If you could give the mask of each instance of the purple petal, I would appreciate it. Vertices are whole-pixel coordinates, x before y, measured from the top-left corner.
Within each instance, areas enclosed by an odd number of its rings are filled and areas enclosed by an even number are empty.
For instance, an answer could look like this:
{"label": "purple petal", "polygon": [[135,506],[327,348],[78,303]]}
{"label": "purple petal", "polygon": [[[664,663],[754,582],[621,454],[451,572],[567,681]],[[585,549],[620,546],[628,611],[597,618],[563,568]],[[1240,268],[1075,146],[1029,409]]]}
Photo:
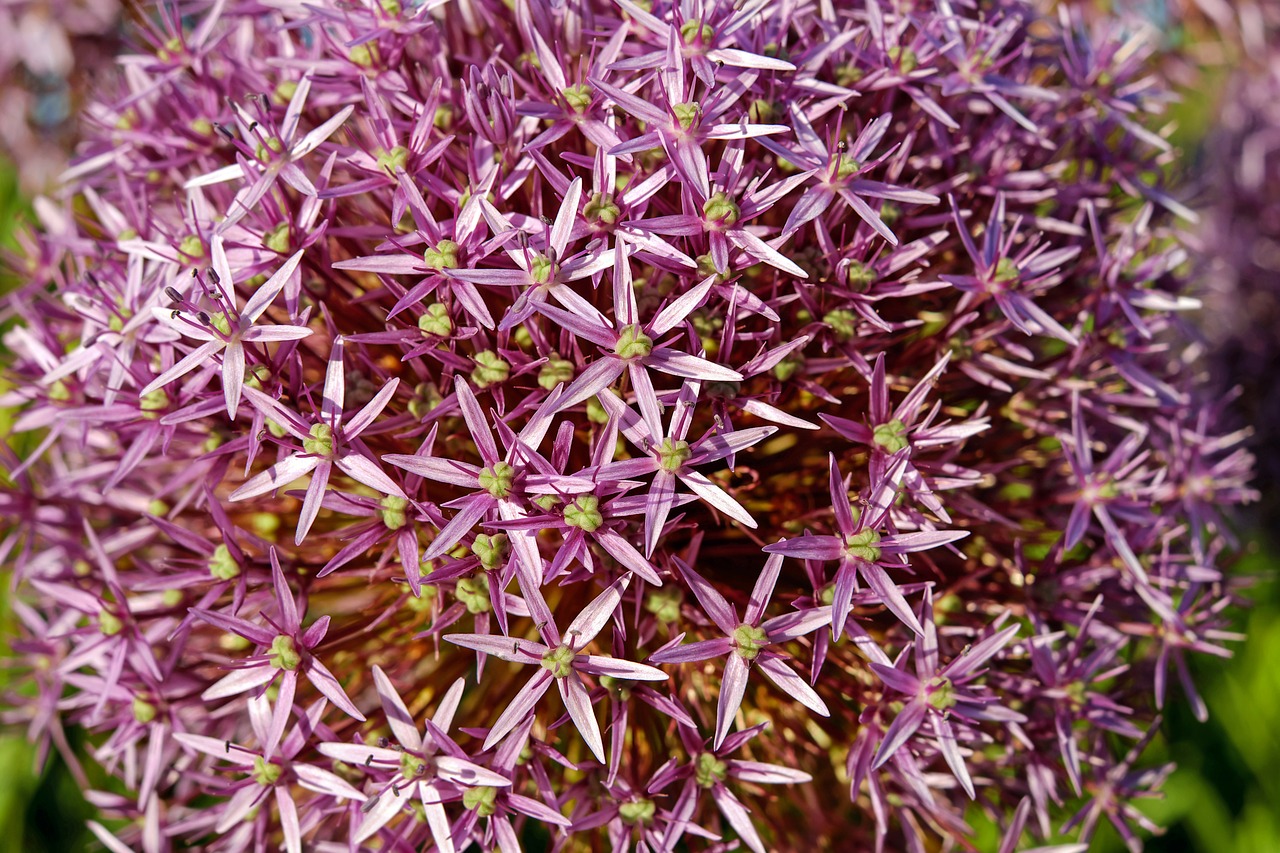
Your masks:
{"label": "purple petal", "polygon": [[715,735],[713,741],[713,749],[718,750],[723,742],[741,704],[749,675],[748,665],[741,655],[734,653],[728,655],[720,687],[720,693],[717,706]]}
{"label": "purple petal", "polygon": [[581,611],[570,624],[564,633],[575,651],[582,648],[593,640],[601,631],[615,612],[625,590],[630,581],[630,575],[623,575],[608,587]]}
{"label": "purple petal", "polygon": [[670,678],[668,674],[654,667],[617,658],[595,655],[580,655],[575,658],[575,666],[584,671],[597,675],[605,675],[615,678],[645,681],[664,681]]}
{"label": "purple petal", "polygon": [[372,669],[374,681],[388,724],[399,743],[411,752],[419,752],[422,747],[422,740],[411,714],[405,706],[394,685],[379,666],[374,665]]}
{"label": "purple petal", "polygon": [[898,749],[910,739],[922,724],[926,715],[926,708],[920,701],[912,701],[907,704],[890,725],[872,763],[872,769],[877,769],[887,762]]}
{"label": "purple petal", "polygon": [[323,461],[318,456],[305,456],[298,454],[288,457],[247,481],[229,495],[228,500],[237,501],[259,496],[290,484],[312,471]]}
{"label": "purple petal", "polygon": [[736,611],[718,591],[704,578],[681,559],[675,558],[675,563],[706,613],[725,635],[731,635],[740,624]]}
{"label": "purple petal", "polygon": [[822,716],[831,716],[828,708],[815,691],[805,681],[778,658],[766,658],[762,657],[756,662],[756,668],[763,672],[774,684],[786,694]]}
{"label": "purple petal", "polygon": [[573,671],[565,678],[556,679],[557,686],[570,716],[591,752],[601,764],[605,764],[606,760],[599,726],[595,716],[589,693],[577,672]]}

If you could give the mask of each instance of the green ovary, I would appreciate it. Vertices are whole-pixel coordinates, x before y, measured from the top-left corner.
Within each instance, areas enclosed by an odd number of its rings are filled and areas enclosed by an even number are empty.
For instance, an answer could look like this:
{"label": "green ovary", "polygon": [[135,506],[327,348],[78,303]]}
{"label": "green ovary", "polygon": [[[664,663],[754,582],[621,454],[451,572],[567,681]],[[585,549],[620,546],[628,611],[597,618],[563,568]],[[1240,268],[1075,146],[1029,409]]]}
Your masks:
{"label": "green ovary", "polygon": [[273,640],[269,654],[268,659],[272,666],[278,669],[291,671],[297,669],[301,662],[301,657],[297,650],[292,637],[285,635],[279,635]]}
{"label": "green ovary", "polygon": [[561,645],[543,654],[541,662],[542,667],[550,671],[555,678],[567,678],[573,669],[573,662],[576,656],[575,652],[567,645]]}
{"label": "green ovary", "polygon": [[656,814],[656,805],[652,800],[641,799],[632,802],[622,803],[619,807],[619,816],[623,822],[629,825],[646,825],[652,822]]}
{"label": "green ovary", "polygon": [[591,88],[586,84],[576,84],[563,90],[562,94],[570,109],[579,114],[585,114],[590,106],[592,98]]}
{"label": "green ovary", "polygon": [[312,425],[309,431],[309,437],[303,440],[303,449],[306,454],[328,457],[333,453],[333,431],[331,425],[322,423]]}
{"label": "green ovary", "polygon": [[848,556],[870,562],[874,562],[879,560],[881,556],[881,550],[878,544],[882,538],[877,531],[870,529],[865,529],[846,538],[845,551]]}
{"label": "green ovary", "polygon": [[625,360],[629,360],[647,357],[652,352],[654,345],[652,338],[645,334],[639,324],[629,324],[620,330],[619,337],[614,349],[615,354]]}
{"label": "green ovary", "polygon": [[465,807],[476,812],[480,817],[489,817],[497,812],[496,798],[499,789],[491,787],[475,787],[466,789],[463,794],[463,802]]}
{"label": "green ovary", "polygon": [[704,217],[708,223],[723,226],[731,226],[737,223],[741,215],[740,207],[723,192],[716,192],[704,204],[703,209]]}
{"label": "green ovary", "polygon": [[210,575],[220,581],[228,581],[240,576],[240,567],[225,544],[220,544],[215,549],[214,553],[209,559],[207,564]]}
{"label": "green ovary", "polygon": [[750,661],[756,659],[763,647],[768,644],[766,633],[761,627],[743,624],[735,629],[732,635],[736,653],[745,660]]}
{"label": "green ovary", "polygon": [[510,493],[513,485],[515,470],[508,462],[497,462],[493,466],[482,469],[478,477],[480,487],[486,491],[495,499],[505,499]]}
{"label": "green ovary", "polygon": [[712,788],[717,784],[724,781],[727,775],[727,765],[711,753],[700,753],[695,762],[695,780],[700,787],[708,789]]}
{"label": "green ovary", "polygon": [[510,373],[510,364],[491,350],[486,350],[477,354],[474,359],[476,366],[471,375],[472,380],[478,387],[483,388],[506,381]]}
{"label": "green ovary", "polygon": [[489,581],[486,575],[481,574],[471,578],[463,578],[457,582],[455,593],[456,597],[467,609],[472,615],[489,612],[491,608]]}
{"label": "green ovary", "polygon": [[687,441],[664,438],[658,449],[659,465],[662,470],[673,473],[681,469],[693,454]]}
{"label": "green ovary", "polygon": [[396,496],[387,496],[382,499],[379,505],[379,516],[385,526],[390,530],[399,530],[407,524],[407,516],[405,511],[409,500]]}
{"label": "green ovary", "polygon": [[420,317],[418,323],[419,329],[426,334],[437,337],[446,338],[452,334],[454,326],[447,307],[440,303],[432,303]]}
{"label": "green ovary", "polygon": [[907,428],[901,420],[896,418],[886,423],[878,425],[873,429],[873,443],[883,448],[889,453],[896,453],[909,446],[909,441],[906,436]]}
{"label": "green ovary", "polygon": [[564,510],[564,520],[569,526],[581,529],[587,533],[593,533],[603,525],[603,517],[599,510],[599,499],[593,495],[583,495],[576,498]]}
{"label": "green ovary", "polygon": [[436,270],[457,268],[459,264],[458,256],[460,245],[451,240],[441,240],[435,247],[429,248],[424,252],[424,263],[428,268]]}
{"label": "green ovary", "polygon": [[607,225],[614,225],[622,214],[620,208],[616,203],[612,195],[605,193],[595,193],[585,206],[584,215],[588,221],[597,222]]}

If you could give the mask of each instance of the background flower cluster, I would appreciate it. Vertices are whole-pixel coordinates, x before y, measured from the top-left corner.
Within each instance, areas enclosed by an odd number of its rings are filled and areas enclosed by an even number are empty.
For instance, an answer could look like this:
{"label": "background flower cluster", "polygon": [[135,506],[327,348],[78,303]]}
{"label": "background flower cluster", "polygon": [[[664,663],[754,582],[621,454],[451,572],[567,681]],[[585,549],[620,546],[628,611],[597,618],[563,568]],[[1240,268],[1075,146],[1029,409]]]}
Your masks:
{"label": "background flower cluster", "polygon": [[1134,800],[1155,790],[1167,771],[1135,768],[1169,696],[1203,713],[1186,657],[1228,654],[1232,537],[1221,511],[1248,498],[1251,461],[1202,379],[1179,314],[1199,305],[1184,289],[1189,260],[1174,219],[1188,214],[1163,183],[1175,155],[1159,129],[1167,93],[1149,73],[1145,43],[1112,20],[1046,16],[1019,2],[906,9],[894,4],[391,3],[364,6],[198,3],[159,14],[122,62],[124,90],[90,109],[94,131],[23,255],[25,286],[7,303],[14,437],[1,504],[14,526],[1,547],[19,585],[20,653],[40,694],[14,710],[44,746],[64,749],[67,722],[98,732],[92,756],[124,784],[92,795],[101,843],[116,849],[366,846],[513,849],[540,830],[560,849],[793,848],[799,843],[916,849],[966,836],[974,808],[1004,827],[1003,850],[1063,832],[1086,841],[1107,820],[1136,846]]}

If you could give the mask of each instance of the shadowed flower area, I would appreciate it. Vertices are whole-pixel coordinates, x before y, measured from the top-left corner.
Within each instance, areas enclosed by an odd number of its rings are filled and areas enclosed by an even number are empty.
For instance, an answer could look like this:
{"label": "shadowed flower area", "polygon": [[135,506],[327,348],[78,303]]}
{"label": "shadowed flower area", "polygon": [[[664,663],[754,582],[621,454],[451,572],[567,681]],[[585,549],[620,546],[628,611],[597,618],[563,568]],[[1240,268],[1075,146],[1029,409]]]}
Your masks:
{"label": "shadowed flower area", "polygon": [[[1018,0],[786,4],[752,0],[448,0],[318,3],[181,0],[135,10],[114,75],[104,75],[72,162],[9,247],[0,323],[0,561],[5,577],[2,720],[22,733],[0,742],[0,759],[47,769],[43,792],[0,795],[0,822],[24,849],[197,850],[683,851],[1140,849],[1171,824],[1168,844],[1265,838],[1265,786],[1228,802],[1207,753],[1171,737],[1208,719],[1226,762],[1261,765],[1270,734],[1250,748],[1228,659],[1262,684],[1268,605],[1242,616],[1260,567],[1245,536],[1255,463],[1225,372],[1210,370],[1195,312],[1226,313],[1201,299],[1211,246],[1168,119],[1181,56],[1125,12]],[[1270,164],[1266,131],[1241,120],[1243,185],[1256,193]],[[1228,33],[1207,7],[1186,20]]]}

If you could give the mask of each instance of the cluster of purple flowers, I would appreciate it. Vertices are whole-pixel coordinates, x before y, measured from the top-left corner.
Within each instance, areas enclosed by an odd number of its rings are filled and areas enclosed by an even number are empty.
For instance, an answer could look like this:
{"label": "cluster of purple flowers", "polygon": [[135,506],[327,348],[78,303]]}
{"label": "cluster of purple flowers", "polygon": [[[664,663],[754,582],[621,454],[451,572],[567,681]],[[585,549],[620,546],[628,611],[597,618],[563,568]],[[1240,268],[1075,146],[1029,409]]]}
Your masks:
{"label": "cluster of purple flowers", "polygon": [[1173,216],[1186,213],[1162,180],[1174,152],[1154,127],[1167,96],[1122,28],[1043,16],[1022,1],[863,4],[623,0],[310,3],[201,0],[161,9],[121,64],[125,90],[92,109],[95,130],[19,261],[26,285],[6,303],[8,442],[0,512],[13,523],[0,549],[17,582],[15,659],[29,691],[8,714],[80,770],[63,727],[87,728],[92,759],[121,783],[87,795],[102,816],[91,827],[108,849],[513,850],[540,831],[556,850],[919,849],[964,841],[975,818],[998,823],[1005,853],[1033,838],[1087,840],[1104,819],[1139,847],[1136,799],[1154,792],[1167,770],[1138,763],[1173,690],[1204,713],[1186,668],[1189,654],[1229,655],[1229,506],[1249,499],[1250,456],[1216,424],[1223,405],[1205,392],[1178,313],[1193,307]]}

